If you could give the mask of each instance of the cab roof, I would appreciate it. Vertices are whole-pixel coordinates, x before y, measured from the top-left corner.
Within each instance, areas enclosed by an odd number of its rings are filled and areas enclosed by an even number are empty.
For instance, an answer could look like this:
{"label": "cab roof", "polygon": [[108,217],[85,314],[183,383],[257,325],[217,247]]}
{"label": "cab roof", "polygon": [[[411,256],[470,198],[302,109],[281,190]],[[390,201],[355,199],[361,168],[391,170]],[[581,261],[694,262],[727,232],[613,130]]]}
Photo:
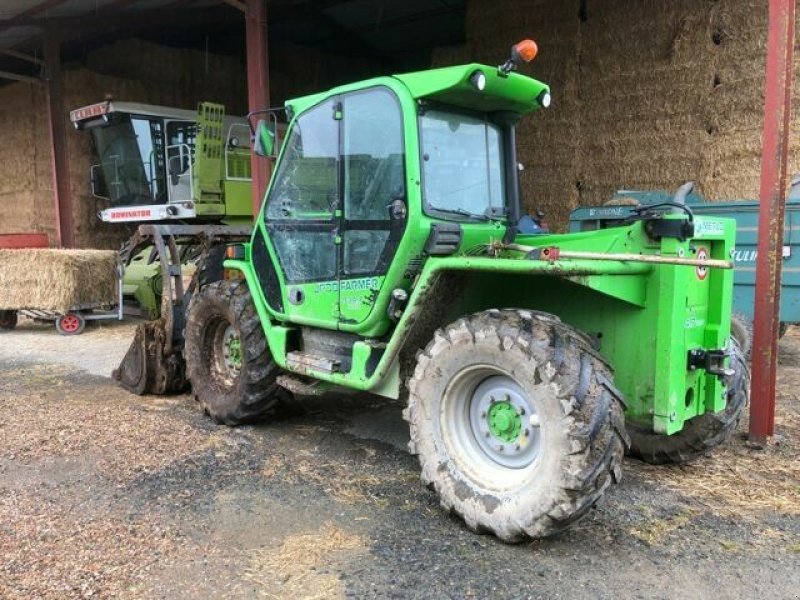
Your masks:
{"label": "cab roof", "polygon": [[[542,93],[549,92],[549,86],[535,79],[513,72],[504,75],[498,68],[476,63],[447,67],[377,78],[337,87],[328,91],[287,101],[286,105],[293,113],[297,114],[331,96],[381,84],[391,79],[398,81],[406,87],[414,99],[435,101],[458,107],[486,112],[507,111],[524,114],[537,110],[540,106],[538,99]],[[481,92],[472,85],[469,78],[477,71],[482,71],[486,77],[486,86]]]}

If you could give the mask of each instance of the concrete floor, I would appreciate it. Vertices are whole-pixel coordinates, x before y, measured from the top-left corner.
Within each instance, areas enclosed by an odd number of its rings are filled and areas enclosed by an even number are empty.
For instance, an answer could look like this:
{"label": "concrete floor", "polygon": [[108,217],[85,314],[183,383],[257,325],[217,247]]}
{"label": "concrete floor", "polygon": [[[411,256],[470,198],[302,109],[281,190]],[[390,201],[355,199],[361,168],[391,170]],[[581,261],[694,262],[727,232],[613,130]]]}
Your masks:
{"label": "concrete floor", "polygon": [[800,582],[800,339],[793,331],[781,343],[779,442],[762,451],[748,448],[739,434],[711,457],[685,468],[653,467],[626,460],[624,481],[607,493],[605,502],[572,530],[553,539],[512,546],[470,532],[440,509],[436,497],[418,483],[418,462],[404,451],[408,434],[398,406],[379,399],[332,396],[305,402],[306,414],[233,430],[213,424],[186,395],[162,398],[131,396],[111,383],[107,375],[124,354],[134,329],[132,324],[105,324],[72,338],[59,337],[51,327],[23,322],[18,330],[0,336],[0,598],[120,597],[125,598],[708,598],[797,598]]}

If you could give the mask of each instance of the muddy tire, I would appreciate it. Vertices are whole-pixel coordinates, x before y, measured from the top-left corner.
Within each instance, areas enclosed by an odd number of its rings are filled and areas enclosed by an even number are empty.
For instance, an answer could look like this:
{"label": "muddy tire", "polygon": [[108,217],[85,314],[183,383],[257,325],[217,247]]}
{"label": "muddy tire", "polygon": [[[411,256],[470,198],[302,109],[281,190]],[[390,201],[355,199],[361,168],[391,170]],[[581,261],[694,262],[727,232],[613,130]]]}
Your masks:
{"label": "muddy tire", "polygon": [[752,322],[746,317],[739,313],[734,313],[731,318],[731,335],[737,342],[744,357],[749,358],[752,346]]}
{"label": "muddy tire", "polygon": [[438,493],[442,506],[461,517],[472,531],[493,533],[508,543],[548,536],[563,530],[590,510],[610,484],[620,480],[622,457],[627,444],[621,396],[612,383],[611,370],[580,332],[548,315],[522,310],[492,310],[465,317],[435,332],[432,340],[420,354],[409,384],[409,405],[403,413],[411,428],[410,450],[420,458],[422,481]]}
{"label": "muddy tire", "polygon": [[727,440],[736,429],[749,399],[750,387],[750,371],[742,351],[734,340],[734,353],[731,364],[735,374],[728,380],[727,403],[726,408],[718,413],[706,413],[687,422],[682,431],[673,435],[664,435],[653,432],[651,428],[634,423],[627,423],[627,430],[631,437],[630,455],[651,464],[680,464],[689,462],[709,452]]}
{"label": "muddy tire", "polygon": [[203,287],[192,296],[185,331],[185,358],[193,395],[207,413],[220,424],[235,425],[261,420],[270,414],[279,400],[280,392],[276,379],[280,372],[271,355],[248,288],[244,280],[216,281]]}

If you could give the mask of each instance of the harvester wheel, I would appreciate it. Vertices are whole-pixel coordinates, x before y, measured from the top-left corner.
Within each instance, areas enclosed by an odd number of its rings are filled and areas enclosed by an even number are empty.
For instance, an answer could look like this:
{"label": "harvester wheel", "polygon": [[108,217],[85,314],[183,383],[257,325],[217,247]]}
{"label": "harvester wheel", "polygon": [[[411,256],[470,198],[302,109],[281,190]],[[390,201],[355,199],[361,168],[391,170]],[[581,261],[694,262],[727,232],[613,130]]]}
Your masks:
{"label": "harvester wheel", "polygon": [[731,318],[731,327],[730,329],[731,335],[737,342],[744,356],[749,359],[752,345],[752,322],[746,317],[739,313],[734,313]]}
{"label": "harvester wheel", "polygon": [[16,310],[0,310],[0,330],[12,330],[16,327],[18,320],[18,315]]}
{"label": "harvester wheel", "polygon": [[191,382],[194,397],[211,417],[220,423],[235,425],[256,421],[271,413],[280,399],[280,389],[275,380],[281,371],[273,361],[247,285],[243,280],[216,281],[203,287],[193,294],[189,308],[185,334],[185,354],[188,376]]}
{"label": "harvester wheel", "polygon": [[706,413],[689,421],[680,432],[672,435],[655,434],[651,429],[635,423],[628,423],[627,428],[632,440],[630,454],[650,464],[680,464],[689,462],[707,453],[727,440],[735,430],[749,399],[750,387],[750,371],[741,348],[733,339],[734,352],[731,362],[734,373],[728,380],[727,399],[726,409],[718,413]]}
{"label": "harvester wheel", "polygon": [[409,381],[409,404],[403,415],[411,426],[410,450],[420,458],[423,482],[438,492],[442,506],[460,516],[473,531],[492,533],[510,543],[559,533],[589,511],[611,483],[619,482],[623,455],[628,439],[625,431],[622,398],[612,382],[611,370],[579,331],[551,317],[524,310],[491,310],[465,317],[436,331],[431,342],[418,355],[416,367]]}

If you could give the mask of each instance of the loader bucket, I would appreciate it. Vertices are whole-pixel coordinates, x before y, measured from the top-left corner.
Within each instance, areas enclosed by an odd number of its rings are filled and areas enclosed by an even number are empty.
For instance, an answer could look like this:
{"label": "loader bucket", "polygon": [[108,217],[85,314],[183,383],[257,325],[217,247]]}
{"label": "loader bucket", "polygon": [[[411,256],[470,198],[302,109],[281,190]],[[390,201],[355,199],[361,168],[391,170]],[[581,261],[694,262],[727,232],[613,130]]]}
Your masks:
{"label": "loader bucket", "polygon": [[123,387],[136,395],[175,393],[182,392],[188,387],[182,355],[176,351],[168,355],[165,351],[166,332],[164,319],[138,324],[133,341],[118,368],[113,371],[112,376]]}

